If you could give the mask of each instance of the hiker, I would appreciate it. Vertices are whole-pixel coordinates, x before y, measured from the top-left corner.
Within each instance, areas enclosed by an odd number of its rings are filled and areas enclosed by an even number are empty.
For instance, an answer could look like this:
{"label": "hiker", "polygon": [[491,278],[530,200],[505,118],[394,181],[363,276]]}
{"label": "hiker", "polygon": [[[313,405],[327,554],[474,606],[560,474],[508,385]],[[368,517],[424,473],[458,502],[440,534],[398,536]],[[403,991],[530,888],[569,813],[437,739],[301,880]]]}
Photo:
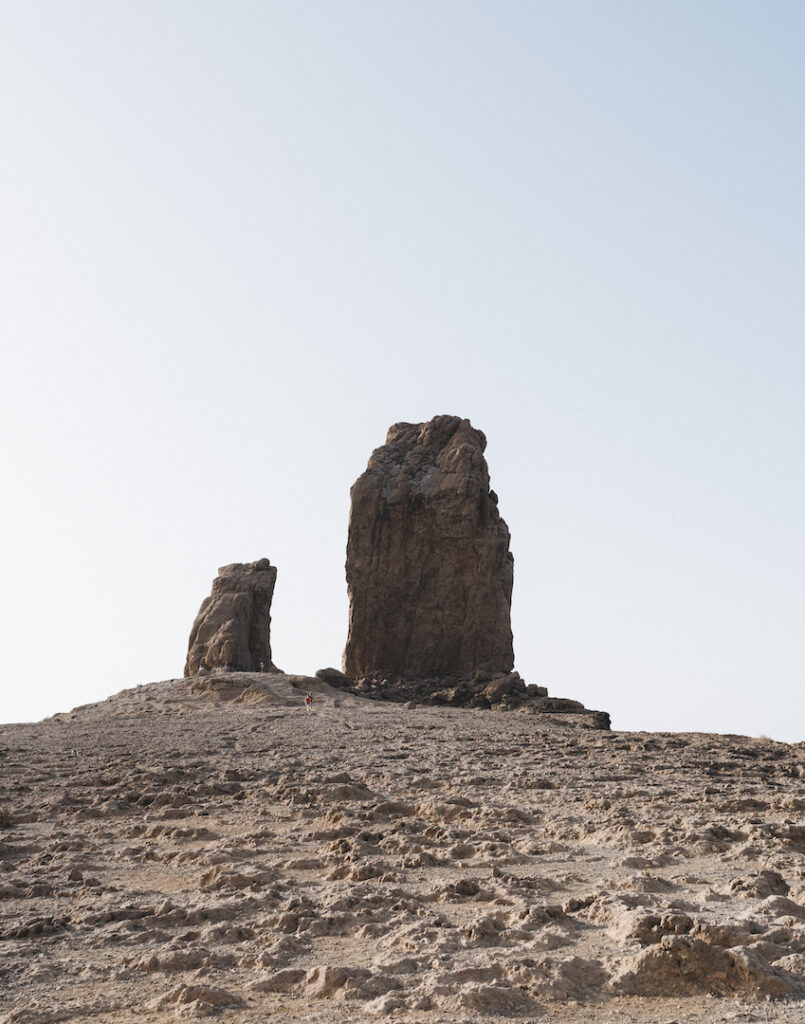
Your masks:
{"label": "hiker", "polygon": [[313,701],[312,694],[308,693],[305,698],[305,703],[308,713],[310,713],[312,709],[312,705]]}

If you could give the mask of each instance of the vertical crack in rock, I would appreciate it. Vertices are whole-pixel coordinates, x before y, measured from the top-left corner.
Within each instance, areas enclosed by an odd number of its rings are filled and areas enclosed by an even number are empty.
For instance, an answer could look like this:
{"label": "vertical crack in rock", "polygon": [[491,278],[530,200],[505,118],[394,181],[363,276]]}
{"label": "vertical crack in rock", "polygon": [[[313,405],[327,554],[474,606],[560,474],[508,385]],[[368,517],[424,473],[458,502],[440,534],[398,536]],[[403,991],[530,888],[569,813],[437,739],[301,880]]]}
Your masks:
{"label": "vertical crack in rock", "polygon": [[270,608],[277,572],[268,559],[264,558],[251,563],[235,563],[220,568],[210,596],[204,599],[191,631],[184,676],[195,676],[201,671],[245,671],[274,670],[271,658],[270,637]]}
{"label": "vertical crack in rock", "polygon": [[513,572],[509,530],[499,514],[484,455],[486,437],[465,418],[443,415],[423,424],[398,423],[390,428],[385,445],[373,451],[367,469],[352,487],[346,570],[350,602],[349,632],[344,657],[344,672],[352,678],[414,679],[471,675],[475,670],[507,674],[514,665],[510,612]]}

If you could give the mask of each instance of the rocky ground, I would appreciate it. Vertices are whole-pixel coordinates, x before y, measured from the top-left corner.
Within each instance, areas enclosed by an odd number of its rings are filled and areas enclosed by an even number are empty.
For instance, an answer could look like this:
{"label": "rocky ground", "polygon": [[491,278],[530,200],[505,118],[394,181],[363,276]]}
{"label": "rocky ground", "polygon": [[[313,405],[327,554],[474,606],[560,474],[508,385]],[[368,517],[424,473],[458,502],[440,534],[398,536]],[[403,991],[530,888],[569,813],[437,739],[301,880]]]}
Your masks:
{"label": "rocky ground", "polygon": [[[213,1014],[233,1024],[306,1021],[326,1024],[392,1018],[411,1024],[497,1019],[582,1022],[802,1021],[805,1013],[805,747],[737,736],[618,733],[592,729],[584,716],[426,707],[412,708],[354,697],[297,677],[236,675],[151,684],[37,724],[0,726],[0,1023],[161,1022]],[[307,689],[315,690],[312,714],[302,704]]]}

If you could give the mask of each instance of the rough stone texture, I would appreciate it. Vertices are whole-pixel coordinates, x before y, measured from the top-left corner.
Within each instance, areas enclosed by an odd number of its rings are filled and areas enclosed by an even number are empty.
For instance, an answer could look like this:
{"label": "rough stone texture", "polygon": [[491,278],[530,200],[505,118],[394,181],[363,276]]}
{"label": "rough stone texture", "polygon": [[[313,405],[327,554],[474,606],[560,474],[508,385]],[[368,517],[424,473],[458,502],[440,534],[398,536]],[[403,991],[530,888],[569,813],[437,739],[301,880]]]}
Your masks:
{"label": "rough stone texture", "polygon": [[330,667],[319,669],[315,674],[316,678],[327,683],[332,686],[347,689],[352,688],[353,682],[351,679],[335,668]]}
{"label": "rough stone texture", "polygon": [[400,679],[466,677],[478,670],[506,674],[514,665],[510,612],[513,570],[509,531],[500,516],[484,456],[486,437],[463,418],[443,415],[423,424],[398,423],[390,428],[385,445],[373,451],[366,471],[352,487],[346,570],[350,602],[349,632],[344,658],[344,672],[352,678]]}
{"label": "rough stone texture", "polygon": [[725,1024],[803,1024],[805,987],[805,745],[732,735],[603,732],[586,728],[581,716],[426,707],[366,699],[307,676],[240,672],[147,684],[39,723],[0,726],[0,1024],[190,1024],[209,1016],[226,1024],[368,1024]]}
{"label": "rough stone texture", "polygon": [[204,599],[191,631],[184,676],[193,676],[206,671],[259,671],[261,663],[264,671],[274,671],[270,646],[270,608],[277,572],[267,558],[250,563],[236,563],[222,567],[213,583],[211,596]]}
{"label": "rough stone texture", "polygon": [[777,998],[794,995],[801,989],[796,978],[788,977],[771,966],[753,949],[742,947],[727,949],[685,936],[665,935],[659,944],[643,950],[627,961],[611,980],[612,991],[623,994],[656,997],[672,992],[682,996],[709,994],[717,996],[739,993],[752,997]]}

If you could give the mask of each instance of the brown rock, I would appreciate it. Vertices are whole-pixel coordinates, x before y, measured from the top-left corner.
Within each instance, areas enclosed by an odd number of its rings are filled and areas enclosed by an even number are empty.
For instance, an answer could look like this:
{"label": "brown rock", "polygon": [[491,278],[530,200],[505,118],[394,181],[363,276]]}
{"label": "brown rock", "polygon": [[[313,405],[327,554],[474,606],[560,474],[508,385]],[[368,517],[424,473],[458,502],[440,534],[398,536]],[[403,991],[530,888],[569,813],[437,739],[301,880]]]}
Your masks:
{"label": "brown rock", "polygon": [[739,994],[752,998],[777,998],[794,994],[797,990],[796,983],[772,967],[747,946],[724,949],[687,936],[665,935],[658,944],[649,947],[627,961],[611,980],[611,989],[619,994],[659,997],[673,997],[706,994],[717,995]]}
{"label": "brown rock", "polygon": [[763,869],[750,879],[739,878],[732,881],[730,888],[730,893],[741,894],[748,897],[763,898],[773,895],[786,895],[789,891],[789,886],[779,872],[768,869]]}
{"label": "brown rock", "polygon": [[201,672],[222,671],[276,671],[271,660],[270,637],[270,606],[278,570],[265,558],[251,563],[236,563],[222,567],[213,583],[211,596],[204,599],[191,631],[184,676],[194,676]]}
{"label": "brown rock", "polygon": [[514,662],[510,615],[513,569],[509,531],[500,516],[483,454],[487,439],[464,418],[439,415],[426,424],[399,423],[391,427],[384,446],[373,451],[366,471],[353,486],[346,567],[350,604],[349,633],[344,658],[344,673],[353,678],[373,676],[390,680],[456,676],[465,677],[480,669],[496,675],[509,673]]}
{"label": "brown rock", "polygon": [[332,686],[344,689],[348,689],[354,684],[351,679],[335,668],[330,667],[316,670],[315,677],[320,680],[327,683]]}
{"label": "brown rock", "polygon": [[488,683],[483,690],[483,696],[492,704],[499,703],[503,697],[507,697],[525,689],[525,687],[520,678],[518,673],[512,672],[503,676],[497,677]]}

